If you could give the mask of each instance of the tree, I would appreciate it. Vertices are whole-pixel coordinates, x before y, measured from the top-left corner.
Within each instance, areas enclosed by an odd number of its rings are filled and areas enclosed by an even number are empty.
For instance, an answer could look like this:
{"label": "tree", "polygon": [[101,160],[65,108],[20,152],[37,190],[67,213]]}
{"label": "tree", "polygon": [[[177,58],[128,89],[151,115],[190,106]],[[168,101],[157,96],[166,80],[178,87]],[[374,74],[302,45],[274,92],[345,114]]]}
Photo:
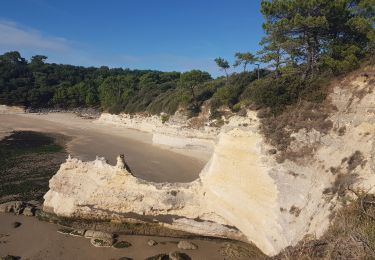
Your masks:
{"label": "tree", "polygon": [[121,112],[131,96],[132,93],[135,89],[135,78],[130,75],[122,76],[111,76],[105,79],[99,88],[99,94],[101,102],[103,109],[107,110],[112,113],[117,113]]}
{"label": "tree", "polygon": [[240,53],[242,52],[239,52],[235,53],[236,60],[233,66],[236,67],[242,64],[243,66],[243,71],[245,72],[248,64],[254,64],[258,59],[252,53],[248,52]]}
{"label": "tree", "polygon": [[230,67],[229,62],[226,60],[220,57],[218,58],[216,58],[215,61],[217,65],[220,69],[224,71],[227,79],[228,81],[228,75],[227,71]]}
{"label": "tree", "polygon": [[195,110],[199,109],[199,104],[197,98],[196,92],[196,88],[201,84],[212,79],[209,73],[198,70],[192,70],[188,72],[186,72],[181,74],[180,79],[180,86],[181,86],[190,90],[191,96],[193,101],[192,106],[193,110]]}
{"label": "tree", "polygon": [[41,55],[34,55],[36,56],[32,56],[31,59],[30,65],[34,67],[39,67],[43,65],[44,65],[44,63],[47,58],[47,56]]}
{"label": "tree", "polygon": [[[319,69],[329,64],[342,63],[355,64],[361,54],[358,49],[365,53],[368,49],[374,34],[374,26],[373,15],[369,14],[374,10],[373,6],[374,0],[271,0],[263,0],[261,3],[261,11],[265,19],[263,27],[267,35],[264,41],[265,46],[263,55],[265,59],[272,60],[276,63],[275,66],[279,68],[281,64],[279,58],[286,57],[291,64],[303,69],[303,76],[316,75]],[[350,53],[350,58],[348,59],[347,53]]]}
{"label": "tree", "polygon": [[260,43],[263,47],[264,48],[259,51],[258,50],[258,55],[260,55],[260,61],[266,64],[269,64],[269,67],[273,68],[275,72],[276,77],[279,77],[281,73],[280,72],[280,68],[281,66],[286,64],[288,60],[286,56],[286,52],[283,50],[280,39],[277,37],[281,37],[276,34],[269,34],[262,39]]}

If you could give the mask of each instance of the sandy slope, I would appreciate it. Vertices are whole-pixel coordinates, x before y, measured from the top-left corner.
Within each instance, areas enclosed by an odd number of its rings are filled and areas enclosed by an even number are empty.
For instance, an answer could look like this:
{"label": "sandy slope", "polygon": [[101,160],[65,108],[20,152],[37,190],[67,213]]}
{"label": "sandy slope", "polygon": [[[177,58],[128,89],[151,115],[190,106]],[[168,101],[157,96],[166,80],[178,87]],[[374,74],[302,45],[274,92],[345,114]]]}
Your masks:
{"label": "sandy slope", "polygon": [[97,156],[104,156],[110,163],[114,163],[117,155],[121,153],[125,154],[126,160],[134,174],[138,177],[146,180],[158,182],[189,182],[197,178],[201,170],[208,159],[207,156],[200,155],[189,151],[189,156],[152,145],[152,135],[134,130],[119,128],[115,126],[108,126],[93,124],[91,120],[81,119],[71,114],[59,113],[52,113],[43,115],[33,114],[0,114],[0,137],[3,133],[15,130],[30,130],[63,134],[74,138],[68,144],[68,151],[72,156],[77,157],[83,160],[93,160]]}

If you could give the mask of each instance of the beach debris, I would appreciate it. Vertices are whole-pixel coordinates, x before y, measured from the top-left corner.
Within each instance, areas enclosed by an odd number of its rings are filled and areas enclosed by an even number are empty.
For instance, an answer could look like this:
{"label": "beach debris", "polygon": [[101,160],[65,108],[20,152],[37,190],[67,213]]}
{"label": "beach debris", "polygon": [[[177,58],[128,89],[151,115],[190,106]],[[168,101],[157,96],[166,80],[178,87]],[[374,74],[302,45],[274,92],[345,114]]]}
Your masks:
{"label": "beach debris", "polygon": [[177,245],[178,248],[184,250],[194,250],[198,248],[199,247],[195,244],[191,242],[185,240],[181,240]]}

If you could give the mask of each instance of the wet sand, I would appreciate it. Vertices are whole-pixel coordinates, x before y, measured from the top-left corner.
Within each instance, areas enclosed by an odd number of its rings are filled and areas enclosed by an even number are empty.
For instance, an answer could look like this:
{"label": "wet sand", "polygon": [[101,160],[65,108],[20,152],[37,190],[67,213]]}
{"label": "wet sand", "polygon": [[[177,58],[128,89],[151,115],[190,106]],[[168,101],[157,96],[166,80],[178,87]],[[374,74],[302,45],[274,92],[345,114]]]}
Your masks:
{"label": "wet sand", "polygon": [[[224,259],[229,259],[222,256],[219,251],[224,245],[225,241],[220,241],[188,240],[198,245],[198,250],[181,250],[177,248],[178,239],[140,236],[120,236],[118,240],[124,240],[133,244],[128,248],[119,249],[111,248],[98,248],[91,245],[89,239],[78,237],[73,237],[69,235],[64,235],[57,232],[59,228],[57,225],[40,221],[33,217],[15,216],[12,214],[0,213],[0,258],[8,254],[18,256],[22,259],[43,260],[47,259],[62,260],[80,259],[81,260],[102,260],[117,259],[125,256],[135,259],[144,259],[148,257],[162,253],[167,253],[175,251],[183,252],[187,254],[193,259],[202,259],[208,260],[213,259],[217,260]],[[152,247],[146,244],[149,239],[157,241],[158,245]],[[11,224],[16,221],[22,223],[21,227],[15,228]],[[165,244],[161,244],[164,240]]]}
{"label": "wet sand", "polygon": [[152,144],[152,135],[134,130],[121,128],[114,126],[93,123],[93,120],[83,119],[68,113],[52,113],[43,115],[33,114],[0,114],[0,134],[6,132],[17,130],[28,130],[52,133],[59,133],[73,138],[68,142],[67,149],[70,154],[85,161],[93,160],[98,156],[104,156],[111,164],[115,164],[115,159],[118,154],[125,154],[125,158],[135,176],[149,181],[160,182],[189,182],[195,180],[204,166],[208,159],[207,155],[194,154],[193,152],[189,152],[190,156],[175,152]]}

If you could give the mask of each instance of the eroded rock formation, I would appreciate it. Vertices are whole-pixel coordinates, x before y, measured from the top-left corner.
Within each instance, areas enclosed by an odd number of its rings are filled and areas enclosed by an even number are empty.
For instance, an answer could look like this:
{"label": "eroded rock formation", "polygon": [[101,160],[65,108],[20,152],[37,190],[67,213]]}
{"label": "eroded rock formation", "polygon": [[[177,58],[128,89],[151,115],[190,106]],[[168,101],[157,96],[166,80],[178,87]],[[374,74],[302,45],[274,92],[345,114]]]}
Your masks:
{"label": "eroded rock formation", "polygon": [[325,133],[320,132],[314,128],[300,130],[292,134],[294,138],[290,146],[297,152],[302,153],[307,146],[310,155],[297,161],[288,159],[281,163],[276,161],[277,155],[265,140],[259,129],[259,120],[254,112],[249,112],[247,117],[234,116],[221,130],[216,142],[212,156],[196,181],[187,184],[146,182],[131,175],[120,159],[117,166],[111,166],[101,157],[91,163],[69,158],[50,181],[50,191],[45,195],[44,210],[55,213],[61,216],[99,219],[136,220],[158,222],[168,227],[198,234],[230,238],[252,242],[268,255],[274,255],[287,246],[295,244],[309,233],[318,237],[328,228],[331,215],[339,205],[336,199],[342,187],[348,185],[365,189],[371,193],[375,184],[375,112],[374,73],[369,77],[360,77],[338,83],[329,98],[335,109],[328,118],[333,124],[332,129]]}

